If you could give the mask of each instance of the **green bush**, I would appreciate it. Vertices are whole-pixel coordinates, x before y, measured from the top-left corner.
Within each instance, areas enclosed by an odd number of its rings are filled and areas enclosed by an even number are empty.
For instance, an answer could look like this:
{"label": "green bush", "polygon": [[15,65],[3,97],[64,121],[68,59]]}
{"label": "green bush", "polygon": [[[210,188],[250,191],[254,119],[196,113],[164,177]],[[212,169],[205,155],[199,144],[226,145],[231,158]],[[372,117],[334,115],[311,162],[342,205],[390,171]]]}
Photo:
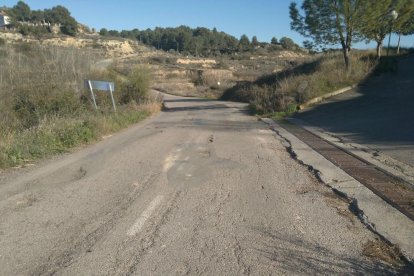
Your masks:
{"label": "green bush", "polygon": [[83,110],[84,108],[78,96],[72,91],[60,91],[52,89],[48,91],[29,90],[23,89],[16,92],[14,100],[13,109],[16,116],[20,121],[21,127],[25,129],[37,126],[40,122],[41,118],[54,117],[71,117],[75,116]]}
{"label": "green bush", "polygon": [[76,115],[79,111],[83,109],[83,107],[78,96],[72,91],[57,91],[45,102],[44,111],[45,114],[55,116],[72,116]]}
{"label": "green bush", "polygon": [[25,91],[26,92],[20,92],[16,93],[15,100],[13,107],[13,110],[19,120],[22,127],[27,129],[38,125],[40,120],[38,115],[36,103],[32,100],[29,93]]}
{"label": "green bush", "polygon": [[120,103],[125,104],[132,102],[139,103],[147,99],[150,85],[150,72],[148,68],[144,67],[136,67],[130,71],[125,80],[122,84],[120,94]]}

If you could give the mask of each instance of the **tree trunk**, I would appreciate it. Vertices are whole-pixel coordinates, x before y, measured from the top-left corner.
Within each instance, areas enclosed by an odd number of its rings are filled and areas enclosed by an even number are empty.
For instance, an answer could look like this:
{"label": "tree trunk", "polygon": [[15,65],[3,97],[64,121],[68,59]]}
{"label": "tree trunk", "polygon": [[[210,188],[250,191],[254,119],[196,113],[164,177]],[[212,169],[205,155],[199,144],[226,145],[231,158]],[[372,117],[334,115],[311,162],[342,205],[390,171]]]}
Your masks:
{"label": "tree trunk", "polygon": [[351,71],[351,69],[350,52],[348,47],[344,47],[343,50],[343,54],[346,68],[349,73]]}
{"label": "tree trunk", "polygon": [[381,58],[383,43],[383,41],[377,41],[377,45],[376,50],[377,59],[380,59]]}
{"label": "tree trunk", "polygon": [[397,55],[399,55],[400,49],[401,34],[400,32],[398,35],[398,40],[397,51]]}

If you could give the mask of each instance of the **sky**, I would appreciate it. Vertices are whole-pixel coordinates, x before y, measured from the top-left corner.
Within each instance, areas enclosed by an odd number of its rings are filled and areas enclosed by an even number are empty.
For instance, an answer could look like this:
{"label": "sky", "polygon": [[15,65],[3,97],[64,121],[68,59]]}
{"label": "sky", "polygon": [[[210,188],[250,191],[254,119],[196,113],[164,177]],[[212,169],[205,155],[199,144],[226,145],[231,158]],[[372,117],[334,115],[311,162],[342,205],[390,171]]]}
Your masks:
{"label": "sky", "polygon": [[[182,25],[193,27],[206,27],[211,29],[215,27],[238,38],[244,33],[250,38],[257,35],[258,41],[269,42],[273,36],[279,39],[284,36],[292,38],[300,46],[305,38],[290,29],[289,6],[291,0],[27,0],[25,1],[33,10],[49,8],[58,5],[65,6],[77,21],[97,30],[103,28],[119,30],[131,30],[136,28],[140,30],[158,27],[176,27]],[[403,37],[401,42],[404,47],[414,47],[414,36]],[[18,0],[0,0],[0,6],[13,7]],[[357,43],[356,48],[373,48],[374,44]],[[394,34],[391,39],[391,45],[396,45],[397,38]],[[384,44],[388,43],[388,37],[386,39]]]}

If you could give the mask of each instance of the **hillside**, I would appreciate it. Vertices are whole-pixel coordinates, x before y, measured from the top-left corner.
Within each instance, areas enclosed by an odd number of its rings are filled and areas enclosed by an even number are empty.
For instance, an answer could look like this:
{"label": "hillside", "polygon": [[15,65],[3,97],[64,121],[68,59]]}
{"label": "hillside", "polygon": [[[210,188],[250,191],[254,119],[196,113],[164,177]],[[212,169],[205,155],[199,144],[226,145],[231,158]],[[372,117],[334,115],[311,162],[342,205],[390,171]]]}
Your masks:
{"label": "hillside", "polygon": [[150,66],[153,76],[153,88],[161,91],[179,95],[187,95],[214,97],[219,97],[223,91],[241,81],[252,81],[265,74],[276,73],[301,62],[309,57],[304,51],[270,50],[263,48],[259,48],[253,51],[237,53],[230,55],[224,55],[208,57],[200,57],[188,56],[175,52],[159,50],[147,46],[135,40],[88,34],[79,35],[75,37],[63,35],[50,35],[43,37],[25,36],[19,33],[2,31],[0,36],[6,43],[17,44],[23,43],[92,50],[100,54],[104,58],[111,58],[112,66],[116,71],[126,72],[132,67],[138,65]]}
{"label": "hillside", "polygon": [[121,57],[142,52],[150,51],[149,49],[138,42],[126,39],[112,39],[102,38],[98,35],[84,35],[75,37],[60,35],[49,36],[42,38],[37,38],[33,36],[23,36],[22,34],[10,32],[0,32],[0,38],[7,42],[12,44],[27,43],[31,43],[43,45],[47,45],[61,47],[72,47],[80,49],[90,49],[102,52],[106,57]]}

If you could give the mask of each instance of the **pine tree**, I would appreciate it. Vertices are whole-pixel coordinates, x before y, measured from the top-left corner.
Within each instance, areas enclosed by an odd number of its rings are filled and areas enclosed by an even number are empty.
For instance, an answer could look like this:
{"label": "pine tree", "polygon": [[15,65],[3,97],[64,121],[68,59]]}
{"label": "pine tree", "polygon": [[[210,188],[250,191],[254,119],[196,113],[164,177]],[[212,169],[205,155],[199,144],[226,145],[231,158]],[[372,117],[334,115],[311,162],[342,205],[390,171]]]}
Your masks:
{"label": "pine tree", "polygon": [[296,31],[306,37],[312,38],[315,44],[320,45],[341,45],[344,58],[345,65],[348,70],[351,70],[350,55],[352,43],[359,41],[363,38],[358,32],[359,20],[363,16],[360,11],[362,0],[310,0],[304,0],[301,8],[304,14],[302,15],[299,11],[296,3],[292,2],[290,6],[291,29]]}
{"label": "pine tree", "polygon": [[248,37],[246,36],[248,35],[243,34],[240,39],[239,42],[239,49],[243,51],[246,51],[250,49],[250,41]]}
{"label": "pine tree", "polygon": [[256,47],[259,46],[259,42],[258,41],[257,36],[253,36],[252,39],[251,44],[254,49]]}
{"label": "pine tree", "polygon": [[[387,34],[393,32],[397,32],[399,35],[399,43],[402,34],[406,33],[407,28],[409,29],[409,23],[410,19],[413,15],[414,9],[414,0],[366,0],[362,2],[361,10],[364,15],[361,19],[360,28],[363,35],[370,40],[374,40],[377,44],[376,51],[377,49],[377,57],[380,58],[384,40]],[[391,11],[395,11],[397,17],[395,18],[391,15]]]}

